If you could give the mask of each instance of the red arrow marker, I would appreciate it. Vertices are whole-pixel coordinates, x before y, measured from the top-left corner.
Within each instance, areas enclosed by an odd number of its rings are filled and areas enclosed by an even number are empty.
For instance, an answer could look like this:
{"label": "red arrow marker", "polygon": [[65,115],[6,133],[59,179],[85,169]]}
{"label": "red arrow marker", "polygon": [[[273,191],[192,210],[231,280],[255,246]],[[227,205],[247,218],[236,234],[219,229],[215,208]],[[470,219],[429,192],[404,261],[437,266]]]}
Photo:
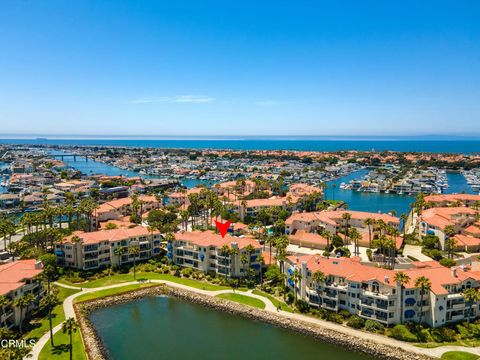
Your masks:
{"label": "red arrow marker", "polygon": [[223,238],[224,238],[226,234],[231,223],[232,222],[228,221],[224,223],[219,222],[215,220],[215,222],[216,226],[220,233],[222,237]]}

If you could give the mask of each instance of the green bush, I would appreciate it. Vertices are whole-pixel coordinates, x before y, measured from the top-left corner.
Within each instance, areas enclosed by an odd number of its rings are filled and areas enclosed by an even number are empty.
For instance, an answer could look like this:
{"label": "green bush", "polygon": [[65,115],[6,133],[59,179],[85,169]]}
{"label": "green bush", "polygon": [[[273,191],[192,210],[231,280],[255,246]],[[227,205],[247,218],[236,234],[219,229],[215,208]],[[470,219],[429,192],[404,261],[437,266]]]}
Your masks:
{"label": "green bush", "polygon": [[365,330],[376,333],[384,333],[384,329],[385,329],[384,325],[376,321],[372,320],[367,320],[365,323]]}
{"label": "green bush", "polygon": [[371,249],[367,249],[366,252],[367,256],[370,262],[371,260],[372,262],[372,251]]}
{"label": "green bush", "polygon": [[397,324],[392,328],[387,331],[387,335],[390,337],[395,338],[395,339],[409,342],[415,342],[418,340],[416,336],[407,328],[407,326],[401,324]]}
{"label": "green bush", "polygon": [[329,311],[327,314],[328,315],[324,318],[328,321],[333,322],[339,324],[343,324],[344,320],[343,316],[342,316],[339,314],[338,313]]}
{"label": "green bush", "polygon": [[307,313],[309,311],[310,307],[308,303],[306,301],[302,300],[297,300],[296,302],[296,306],[299,311],[299,312],[303,313]]}
{"label": "green bush", "polygon": [[181,271],[181,273],[183,277],[187,277],[187,278],[191,276],[193,272],[193,269],[188,267],[187,268],[183,268]]}
{"label": "green bush", "polygon": [[444,258],[439,261],[441,265],[447,267],[451,267],[456,265],[456,261],[452,259]]}
{"label": "green bush", "polygon": [[339,313],[345,320],[349,319],[352,315],[348,310],[340,310]]}
{"label": "green bush", "polygon": [[440,342],[438,343],[445,342],[452,342],[456,341],[456,333],[453,329],[446,327],[438,327],[440,328],[435,328],[430,331],[432,337],[435,342]]}
{"label": "green bush", "polygon": [[356,315],[353,315],[352,317],[351,315],[347,322],[347,326],[357,329],[360,329],[364,327],[365,323],[364,319]]}

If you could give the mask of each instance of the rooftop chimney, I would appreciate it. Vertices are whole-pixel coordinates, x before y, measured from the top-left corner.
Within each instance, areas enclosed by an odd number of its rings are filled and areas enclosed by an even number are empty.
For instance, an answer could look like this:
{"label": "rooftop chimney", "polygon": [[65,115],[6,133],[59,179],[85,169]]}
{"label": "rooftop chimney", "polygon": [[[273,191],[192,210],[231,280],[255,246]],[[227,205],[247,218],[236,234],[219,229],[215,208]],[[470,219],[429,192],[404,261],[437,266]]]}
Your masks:
{"label": "rooftop chimney", "polygon": [[454,267],[451,268],[451,273],[452,277],[457,277],[457,272],[456,274],[457,269]]}

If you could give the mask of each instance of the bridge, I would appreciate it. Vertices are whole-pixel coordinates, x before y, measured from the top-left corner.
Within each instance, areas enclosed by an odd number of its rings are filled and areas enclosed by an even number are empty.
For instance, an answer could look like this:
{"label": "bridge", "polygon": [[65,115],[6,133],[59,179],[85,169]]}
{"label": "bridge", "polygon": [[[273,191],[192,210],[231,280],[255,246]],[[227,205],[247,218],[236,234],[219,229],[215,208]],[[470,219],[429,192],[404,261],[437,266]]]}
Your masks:
{"label": "bridge", "polygon": [[52,154],[54,155],[50,155],[54,158],[60,158],[63,162],[64,158],[73,157],[74,162],[78,161],[77,160],[77,156],[79,158],[85,158],[85,161],[89,162],[88,161],[88,157],[87,155],[69,154]]}

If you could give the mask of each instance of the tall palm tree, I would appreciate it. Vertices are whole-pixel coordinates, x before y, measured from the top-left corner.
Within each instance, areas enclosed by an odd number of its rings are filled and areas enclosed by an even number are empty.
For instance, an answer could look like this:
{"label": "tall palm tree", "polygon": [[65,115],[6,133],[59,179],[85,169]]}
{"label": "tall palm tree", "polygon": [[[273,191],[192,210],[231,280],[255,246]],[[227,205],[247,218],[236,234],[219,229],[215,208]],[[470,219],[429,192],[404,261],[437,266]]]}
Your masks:
{"label": "tall palm tree", "polygon": [[51,294],[48,294],[42,298],[40,306],[48,309],[49,330],[50,334],[50,343],[53,348],[54,346],[53,332],[52,315],[52,310],[57,303],[58,303],[58,299],[56,295],[52,292]]}
{"label": "tall palm tree", "polygon": [[473,312],[473,308],[480,299],[480,294],[476,289],[472,288],[469,288],[464,291],[463,295],[465,299],[466,303],[470,304],[468,313],[467,318],[467,323],[471,322],[470,321],[471,316]]}
{"label": "tall palm tree", "polygon": [[113,252],[115,256],[117,256],[119,266],[121,262],[121,257],[125,254],[126,250],[126,248],[122,246],[116,246]]}
{"label": "tall palm tree", "polygon": [[244,276],[246,273],[245,265],[249,262],[249,258],[246,254],[242,254],[240,257],[240,261],[242,264]]}
{"label": "tall palm tree", "polygon": [[353,228],[349,230],[349,238],[353,241],[354,247],[354,256],[358,256],[359,254],[359,240],[363,239],[362,238],[361,234],[359,232],[356,228]]}
{"label": "tall palm tree", "polygon": [[74,318],[69,318],[64,321],[64,322],[62,326],[62,331],[65,335],[66,332],[69,336],[69,354],[70,360],[72,360],[73,355],[73,351],[72,334],[77,331],[78,324],[77,323]]}
{"label": "tall palm tree", "polygon": [[300,271],[299,272],[298,268],[295,268],[293,272],[291,277],[294,284],[294,289],[295,303],[297,300],[297,285],[298,281],[301,281],[302,277]]}
{"label": "tall palm tree", "polygon": [[20,308],[20,321],[19,328],[21,333],[23,329],[24,313],[23,313],[25,309],[29,309],[27,308],[34,303],[35,299],[35,298],[32,293],[28,293],[21,296],[15,300],[14,306]]}
{"label": "tall palm tree", "polygon": [[406,224],[408,217],[406,214],[401,214],[400,219],[402,220],[403,228],[403,237],[405,240],[406,230]]}
{"label": "tall palm tree", "polygon": [[326,275],[321,271],[317,271],[313,273],[312,279],[316,284],[316,288],[319,299],[320,301],[320,296],[321,284],[325,282],[326,278]]}
{"label": "tall palm tree", "polygon": [[403,296],[405,285],[407,285],[410,281],[410,277],[406,274],[403,272],[397,272],[394,277],[395,281],[399,284],[401,288],[400,297],[400,323],[402,323],[404,314],[403,313]]}
{"label": "tall palm tree", "polygon": [[448,254],[448,258],[451,259],[452,258],[456,243],[454,236],[456,234],[455,227],[452,225],[448,225],[444,227],[445,241],[445,247],[447,250]]}
{"label": "tall palm tree", "polygon": [[346,212],[342,214],[342,218],[344,222],[344,227],[345,241],[345,245],[348,245],[348,231],[349,223],[352,217],[350,213]]}
{"label": "tall palm tree", "polygon": [[[225,244],[221,247],[220,252],[221,254],[224,258],[228,256],[226,255],[229,255],[230,247],[229,249],[228,245]],[[225,272],[225,280],[227,277],[228,272],[226,270]],[[224,264],[225,266],[226,268],[226,264]],[[225,259],[224,260],[225,262]]]}
{"label": "tall palm tree", "polygon": [[133,264],[134,280],[136,280],[136,259],[140,253],[140,249],[139,246],[135,245],[133,246],[129,246],[128,251],[129,255],[133,256]]}
{"label": "tall palm tree", "polygon": [[371,248],[372,238],[372,228],[375,223],[375,220],[371,218],[367,218],[366,220],[365,218],[364,224],[368,227],[369,237],[369,248]]}
{"label": "tall palm tree", "polygon": [[240,254],[239,253],[239,251],[237,247],[233,247],[233,246],[229,249],[229,253],[231,261],[230,266],[231,272],[231,276],[233,276],[235,269],[235,263],[236,255]]}
{"label": "tall palm tree", "polygon": [[420,301],[420,310],[419,321],[420,325],[422,323],[423,315],[423,302],[425,294],[430,291],[432,285],[430,280],[424,276],[421,276],[416,279],[415,284],[414,283],[415,288],[420,289],[421,300]]}

